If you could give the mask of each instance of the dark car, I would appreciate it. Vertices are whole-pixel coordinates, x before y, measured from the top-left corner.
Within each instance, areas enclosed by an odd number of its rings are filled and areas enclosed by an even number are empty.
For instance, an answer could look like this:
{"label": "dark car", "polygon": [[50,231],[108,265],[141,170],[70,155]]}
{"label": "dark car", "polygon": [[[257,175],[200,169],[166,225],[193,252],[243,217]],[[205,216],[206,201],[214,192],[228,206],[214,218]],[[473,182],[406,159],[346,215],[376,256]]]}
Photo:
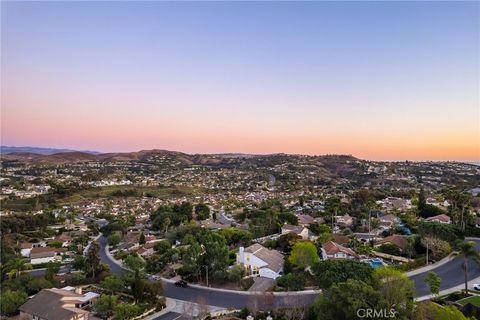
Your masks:
{"label": "dark car", "polygon": [[188,285],[186,281],[182,280],[178,280],[180,281],[175,282],[175,286],[180,287],[187,287],[187,285]]}

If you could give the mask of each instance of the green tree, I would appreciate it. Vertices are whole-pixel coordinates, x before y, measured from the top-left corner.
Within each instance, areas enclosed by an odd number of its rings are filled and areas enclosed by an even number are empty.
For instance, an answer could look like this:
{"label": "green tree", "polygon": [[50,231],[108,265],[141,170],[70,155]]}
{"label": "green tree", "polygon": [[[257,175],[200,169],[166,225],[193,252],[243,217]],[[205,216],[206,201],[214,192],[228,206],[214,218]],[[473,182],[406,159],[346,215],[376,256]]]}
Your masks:
{"label": "green tree", "polygon": [[99,269],[100,265],[100,257],[99,253],[100,247],[97,241],[93,241],[90,245],[89,249],[86,255],[85,264],[86,272],[87,274],[92,276],[92,278],[95,278],[96,273]]}
{"label": "green tree", "polygon": [[117,296],[102,294],[95,302],[93,308],[95,312],[99,317],[103,319],[107,319],[113,315],[117,301],[118,300]]}
{"label": "green tree", "polygon": [[109,235],[107,241],[109,246],[115,247],[116,246],[120,243],[121,239],[120,233],[116,232]]}
{"label": "green tree", "polygon": [[6,290],[2,292],[1,297],[1,301],[0,305],[1,309],[1,314],[4,315],[11,315],[15,313],[19,307],[27,301],[28,297],[26,293],[22,291],[12,291]]}
{"label": "green tree", "polygon": [[228,276],[229,281],[234,282],[238,282],[242,279],[245,274],[245,270],[243,266],[239,265],[234,265],[229,269]]}
{"label": "green tree", "polygon": [[210,216],[210,209],[207,205],[203,203],[200,203],[195,206],[195,212],[197,220],[204,220],[209,218]]}
{"label": "green tree", "polygon": [[86,260],[84,256],[82,255],[76,255],[72,264],[72,267],[76,270],[85,270],[86,268]]}
{"label": "green tree", "polygon": [[289,259],[291,263],[299,268],[304,269],[312,266],[321,259],[318,255],[316,246],[312,242],[308,241],[299,241],[294,244]]}
{"label": "green tree", "polygon": [[131,285],[131,293],[135,300],[135,302],[143,301],[144,295],[145,282],[143,278],[142,278],[138,269],[137,271],[136,269],[133,283]]}
{"label": "green tree", "polygon": [[133,318],[138,315],[141,311],[139,306],[133,304],[124,303],[116,305],[115,310],[115,314],[114,319],[117,320],[127,320]]}
{"label": "green tree", "polygon": [[120,292],[124,290],[125,286],[123,279],[115,275],[112,275],[107,277],[102,281],[100,285],[106,290],[110,291],[112,295],[116,292]]}
{"label": "green tree", "polygon": [[468,293],[468,265],[470,258],[478,264],[480,264],[480,254],[478,250],[476,249],[476,245],[474,241],[469,241],[467,242],[462,242],[457,245],[458,247],[459,255],[463,257],[462,269],[464,273],[464,277],[465,291],[467,295]]}
{"label": "green tree", "polygon": [[167,240],[163,240],[155,243],[154,248],[155,251],[159,254],[163,254],[172,248],[172,244]]}
{"label": "green tree", "polygon": [[324,260],[326,261],[321,261],[313,266],[312,270],[315,276],[316,284],[321,288],[325,289],[335,284],[347,281],[349,279],[359,280],[367,283],[371,283],[373,275],[373,269],[368,264],[351,260]]}
{"label": "green tree", "polygon": [[284,288],[288,291],[296,291],[303,290],[305,285],[306,281],[305,277],[303,273],[289,273],[285,275],[284,275],[277,279],[277,285],[278,285]]}
{"label": "green tree", "polygon": [[403,318],[410,319],[413,311],[414,304],[413,300],[415,292],[413,281],[400,271],[387,267],[375,269],[374,278],[375,287],[381,294],[386,303],[387,310],[388,309],[394,308],[399,318]]}
{"label": "green tree", "polygon": [[428,302],[419,303],[415,309],[413,320],[469,320],[463,313],[454,306],[442,306],[432,302],[428,301]]}
{"label": "green tree", "polygon": [[145,260],[140,256],[136,254],[130,254],[125,258],[124,262],[128,269],[129,269],[135,272],[138,271],[140,271],[144,269],[146,264]]}
{"label": "green tree", "polygon": [[439,293],[441,282],[441,278],[434,272],[432,271],[428,273],[425,279],[425,281],[429,287],[431,292],[434,296],[437,296]]}
{"label": "green tree", "polygon": [[329,289],[325,290],[316,300],[313,306],[313,308],[318,320],[336,320],[340,319],[347,320],[355,320],[359,318],[357,312],[359,309],[383,309],[385,306],[382,296],[377,290],[370,285],[361,281],[350,279],[348,281],[332,285]]}

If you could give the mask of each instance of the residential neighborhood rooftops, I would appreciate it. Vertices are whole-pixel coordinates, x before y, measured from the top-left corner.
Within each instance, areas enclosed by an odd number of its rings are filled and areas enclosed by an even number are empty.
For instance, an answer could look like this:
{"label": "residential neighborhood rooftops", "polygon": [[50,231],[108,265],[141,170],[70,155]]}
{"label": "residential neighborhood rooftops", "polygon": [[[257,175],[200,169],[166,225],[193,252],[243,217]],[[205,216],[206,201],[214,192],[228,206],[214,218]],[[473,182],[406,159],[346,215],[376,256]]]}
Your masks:
{"label": "residential neighborhood rooftops", "polygon": [[357,256],[357,254],[351,249],[343,246],[333,241],[328,241],[322,245],[322,247],[327,255],[333,255],[337,253],[343,253],[352,256]]}
{"label": "residential neighborhood rooftops", "polygon": [[88,313],[88,311],[75,307],[75,303],[80,303],[83,296],[67,290],[57,289],[43,289],[19,308],[20,311],[42,319],[55,320],[62,320],[75,318],[79,315]]}
{"label": "residential neighborhood rooftops", "polygon": [[393,235],[386,237],[379,241],[374,245],[377,246],[384,244],[392,244],[398,247],[402,250],[405,250],[408,244],[408,241],[406,237],[402,235]]}
{"label": "residential neighborhood rooftops", "polygon": [[275,250],[268,249],[263,246],[259,244],[254,244],[244,249],[246,253],[251,253],[267,263],[269,268],[275,272],[279,272],[283,268],[284,260],[284,256],[279,252]]}

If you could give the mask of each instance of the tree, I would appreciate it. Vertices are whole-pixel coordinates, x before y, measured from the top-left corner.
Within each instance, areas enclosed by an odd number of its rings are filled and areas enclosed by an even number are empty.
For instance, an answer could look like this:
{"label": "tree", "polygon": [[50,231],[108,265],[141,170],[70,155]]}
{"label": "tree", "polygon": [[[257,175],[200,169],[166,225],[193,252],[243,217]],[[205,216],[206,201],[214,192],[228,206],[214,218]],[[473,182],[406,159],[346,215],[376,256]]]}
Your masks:
{"label": "tree", "polygon": [[119,292],[124,290],[125,286],[124,280],[115,275],[112,275],[107,277],[102,281],[100,285],[105,289],[111,292],[111,294],[114,294],[115,292]]}
{"label": "tree", "polygon": [[138,271],[140,271],[145,267],[146,263],[144,259],[140,256],[136,254],[130,254],[125,258],[124,262],[128,269],[129,269],[135,272]]}
{"label": "tree", "polygon": [[292,264],[302,269],[310,267],[320,260],[318,255],[316,246],[312,242],[308,241],[297,241],[293,247],[290,255],[289,260]]}
{"label": "tree", "polygon": [[414,305],[413,301],[414,293],[415,293],[413,281],[400,271],[387,267],[375,269],[374,274],[374,287],[379,291],[386,303],[386,308],[390,309],[394,308],[397,313],[397,317],[402,318],[410,319],[412,314]]}
{"label": "tree", "polygon": [[368,264],[351,260],[326,260],[319,262],[313,266],[312,270],[315,276],[316,283],[319,287],[324,289],[328,288],[334,284],[347,281],[349,279],[359,280],[368,283],[372,282],[373,270]]}
{"label": "tree", "polygon": [[143,297],[144,301],[145,301],[151,304],[155,304],[158,300],[158,296],[162,294],[163,293],[163,289],[161,281],[158,281],[153,283],[146,281],[144,283],[144,292]]}
{"label": "tree", "polygon": [[115,247],[116,246],[120,243],[121,239],[121,237],[118,232],[115,232],[108,236],[107,241],[109,246]]}
{"label": "tree", "polygon": [[468,320],[463,313],[454,306],[442,306],[432,302],[428,301],[428,302],[419,303],[416,308],[414,313],[413,320]]}
{"label": "tree", "polygon": [[204,220],[209,218],[210,216],[210,209],[207,205],[203,203],[200,203],[195,206],[195,212],[197,220]]}
{"label": "tree", "polygon": [[156,242],[154,246],[154,250],[159,254],[163,254],[172,248],[172,247],[171,243],[167,240],[163,240]]}
{"label": "tree", "polygon": [[131,285],[131,293],[135,300],[135,302],[143,301],[144,295],[145,282],[142,278],[138,269],[137,271],[136,269],[133,283]]}
{"label": "tree", "polygon": [[76,255],[72,264],[72,267],[76,270],[85,270],[86,268],[86,260],[84,256],[82,255]]}
{"label": "tree", "polygon": [[107,319],[112,316],[118,299],[117,296],[112,295],[108,295],[102,294],[95,302],[93,307],[95,311],[95,312],[99,317],[103,319]]}
{"label": "tree", "polygon": [[431,292],[434,296],[438,296],[440,288],[441,282],[441,278],[434,272],[432,271],[428,273],[425,279],[425,281],[429,287]]}
{"label": "tree", "polygon": [[100,266],[100,258],[99,253],[100,247],[97,241],[93,241],[90,245],[89,249],[86,256],[85,263],[86,273],[92,275],[92,278],[95,278],[96,271],[98,271]]}
{"label": "tree", "polygon": [[31,269],[32,267],[30,263],[27,263],[27,260],[23,258],[14,258],[6,261],[4,265],[2,265],[2,272],[3,272],[7,273],[10,277],[11,278],[16,277],[14,278],[18,278],[21,272],[22,271]]}
{"label": "tree", "polygon": [[19,307],[27,301],[28,297],[26,293],[22,291],[3,291],[1,295],[1,301],[0,305],[1,309],[1,314],[4,315],[11,315],[15,313]]}
{"label": "tree", "polygon": [[233,265],[229,270],[228,277],[229,281],[234,282],[238,282],[242,279],[245,274],[245,268],[241,265]]}
{"label": "tree", "polygon": [[121,303],[115,307],[115,315],[114,319],[117,320],[127,320],[133,318],[139,314],[140,312],[140,308],[138,305],[134,304],[125,303]]}
{"label": "tree", "polygon": [[480,264],[480,254],[478,250],[476,249],[476,245],[474,241],[469,241],[467,242],[462,242],[458,244],[458,247],[459,255],[463,257],[462,269],[464,273],[465,291],[467,295],[468,293],[468,264],[470,259],[474,260],[477,264]]}
{"label": "tree", "polygon": [[200,271],[201,265],[198,263],[201,262],[201,258],[203,251],[200,245],[196,242],[189,246],[183,256],[183,271],[188,274],[192,275],[198,279],[200,275]]}
{"label": "tree", "polygon": [[358,319],[358,310],[363,309],[383,309],[385,306],[381,294],[369,284],[356,280],[350,279],[345,282],[338,283],[323,292],[316,300],[313,307],[318,320]]}
{"label": "tree", "polygon": [[277,284],[282,287],[286,289],[288,291],[296,291],[303,290],[305,285],[305,280],[306,280],[303,274],[304,273],[291,273],[284,275],[277,279]]}
{"label": "tree", "polygon": [[59,265],[49,262],[47,268],[46,272],[45,277],[48,281],[52,282],[54,281],[54,277],[59,270]]}
{"label": "tree", "polygon": [[139,240],[139,244],[142,245],[146,243],[146,239],[144,234],[143,231],[140,235]]}

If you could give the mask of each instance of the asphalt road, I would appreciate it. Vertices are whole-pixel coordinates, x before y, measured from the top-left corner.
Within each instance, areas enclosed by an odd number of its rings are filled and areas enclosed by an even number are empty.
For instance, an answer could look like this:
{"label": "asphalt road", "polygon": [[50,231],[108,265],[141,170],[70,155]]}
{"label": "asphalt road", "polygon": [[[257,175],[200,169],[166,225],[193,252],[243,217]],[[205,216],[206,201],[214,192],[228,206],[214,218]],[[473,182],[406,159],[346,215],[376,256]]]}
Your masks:
{"label": "asphalt road", "polygon": [[[440,290],[448,289],[460,285],[464,283],[464,274],[462,269],[463,259],[462,257],[457,257],[451,261],[433,270],[442,280]],[[430,290],[424,280],[428,272],[424,272],[410,277],[415,283],[417,297],[428,295],[430,294]],[[480,267],[471,259],[469,259],[468,270],[468,280],[470,281],[476,278],[480,277]],[[480,240],[475,240],[476,244],[476,249],[480,251]]]}
{"label": "asphalt road", "polygon": [[181,317],[182,315],[182,314],[174,312],[169,312],[167,313],[152,319],[153,320],[175,320]]}
{"label": "asphalt road", "polygon": [[[207,303],[205,304],[228,308],[231,307],[237,308],[246,307],[252,308],[256,306],[260,308],[277,307],[284,307],[290,305],[304,305],[311,304],[314,300],[317,294],[312,293],[299,296],[292,295],[288,296],[268,295],[256,296],[252,296],[240,293],[222,292],[211,290],[207,288],[195,288],[191,287],[183,288],[179,288],[170,283],[164,283],[164,289],[167,297],[186,301]],[[463,261],[463,257],[457,257],[451,261],[433,270],[438,275],[442,278],[441,290],[448,289],[460,285],[464,282],[464,276],[461,267]],[[428,272],[424,272],[411,277],[415,284],[417,297],[428,295],[430,292],[424,280]],[[123,269],[109,259],[105,253],[106,238],[102,236],[98,240],[100,244],[100,254],[102,262],[108,264],[112,272],[117,273],[122,273]],[[469,281],[480,276],[480,267],[470,260],[469,267]],[[475,240],[477,249],[480,249],[480,240]]]}

